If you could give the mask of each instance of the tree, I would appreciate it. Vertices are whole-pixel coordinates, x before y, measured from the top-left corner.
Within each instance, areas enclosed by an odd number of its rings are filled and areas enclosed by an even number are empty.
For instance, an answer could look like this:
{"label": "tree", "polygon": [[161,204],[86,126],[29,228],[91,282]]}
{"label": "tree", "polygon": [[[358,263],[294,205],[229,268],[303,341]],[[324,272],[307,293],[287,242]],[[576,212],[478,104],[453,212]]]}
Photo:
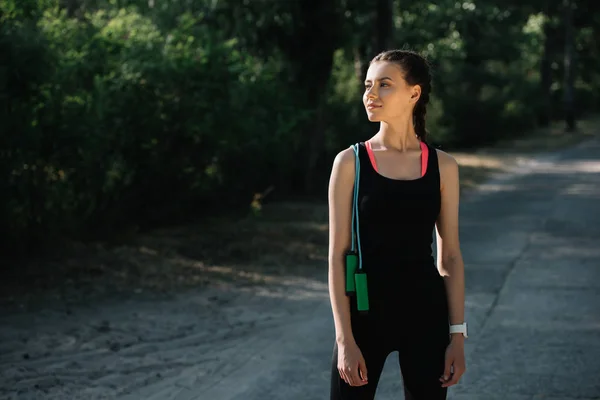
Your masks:
{"label": "tree", "polygon": [[573,11],[573,6],[574,0],[563,0],[564,14],[565,43],[564,60],[564,102],[566,129],[569,131],[575,130],[575,116],[574,93],[574,86],[575,68],[574,64],[575,60],[574,54]]}

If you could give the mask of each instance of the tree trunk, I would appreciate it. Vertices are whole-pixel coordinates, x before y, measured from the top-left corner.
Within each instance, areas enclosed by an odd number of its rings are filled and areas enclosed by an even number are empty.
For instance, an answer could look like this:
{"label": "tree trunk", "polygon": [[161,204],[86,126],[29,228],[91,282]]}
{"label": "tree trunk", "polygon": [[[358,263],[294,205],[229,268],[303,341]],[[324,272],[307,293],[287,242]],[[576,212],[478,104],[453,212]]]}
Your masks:
{"label": "tree trunk", "polygon": [[460,103],[455,111],[459,116],[458,131],[460,132],[457,137],[461,142],[476,145],[482,143],[486,138],[481,135],[481,130],[485,120],[479,113],[474,113],[470,110],[478,106],[483,84],[484,76],[482,65],[484,60],[479,41],[482,35],[480,31],[480,24],[475,20],[476,16],[466,17],[462,23],[460,32],[464,38],[464,49],[465,57],[462,66],[464,74],[468,77],[463,84],[465,98]]}
{"label": "tree trunk", "polygon": [[324,116],[325,98],[333,64],[333,55],[338,44],[340,23],[335,0],[302,0],[299,9],[299,16],[304,23],[300,26],[295,36],[295,41],[297,45],[296,52],[289,52],[290,59],[295,60],[296,65],[301,66],[297,71],[297,82],[302,88],[306,88],[306,104],[315,109],[315,120],[306,127],[298,156],[305,160],[304,178],[303,186],[306,193],[313,192],[316,174],[316,165],[323,152],[325,142],[324,131]]}
{"label": "tree trunk", "polygon": [[573,17],[572,4],[574,0],[563,0],[564,12],[565,36],[564,74],[564,106],[566,127],[567,131],[571,131],[575,130],[575,118],[574,95],[574,58]]}
{"label": "tree trunk", "polygon": [[[354,48],[353,52],[354,58],[354,71],[362,91],[362,89],[370,61],[377,53],[388,50],[392,47],[394,31],[393,18],[393,0],[377,0],[377,5],[375,15],[371,12],[367,12],[363,17],[368,21],[366,25],[359,27],[364,36]],[[375,30],[369,27],[375,25]]]}
{"label": "tree trunk", "polygon": [[362,87],[365,79],[369,64],[369,60],[367,60],[367,50],[365,45],[359,45],[354,48],[354,66],[355,74],[359,83],[359,86]]}
{"label": "tree trunk", "polygon": [[551,16],[546,6],[546,16],[547,18],[544,24],[544,47],[542,59],[540,65],[541,84],[540,89],[540,93],[542,106],[538,118],[540,126],[545,127],[549,126],[551,113],[551,96],[552,74],[551,64],[554,52],[553,51],[553,45],[554,41],[552,35]]}
{"label": "tree trunk", "polygon": [[393,39],[393,4],[392,0],[377,0],[376,19],[376,35],[375,52],[378,53],[389,49]]}

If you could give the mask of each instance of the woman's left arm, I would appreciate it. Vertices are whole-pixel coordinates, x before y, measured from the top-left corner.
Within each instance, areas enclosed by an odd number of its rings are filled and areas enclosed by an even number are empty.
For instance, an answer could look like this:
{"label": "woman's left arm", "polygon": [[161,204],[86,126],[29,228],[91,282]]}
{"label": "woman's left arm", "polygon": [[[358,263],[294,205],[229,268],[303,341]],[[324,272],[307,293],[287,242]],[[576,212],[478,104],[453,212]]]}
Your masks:
{"label": "woman's left arm", "polygon": [[[438,156],[440,175],[441,206],[440,213],[436,222],[437,248],[437,265],[439,273],[443,276],[448,299],[449,323],[453,325],[464,323],[465,294],[464,265],[460,249],[458,219],[459,207],[459,177],[458,164],[454,158],[445,152],[438,151]],[[443,376],[439,378],[443,387],[448,387],[457,383],[466,370],[464,350],[464,336],[460,333],[453,333],[446,354],[445,366]]]}
{"label": "woman's left arm", "polygon": [[[464,320],[465,286],[464,281],[464,265],[460,248],[459,235],[459,174],[457,161],[450,155],[438,150],[438,155],[441,185],[441,206],[440,213],[436,222],[437,248],[437,265],[439,272],[444,278],[448,296],[450,324],[462,324]],[[462,333],[457,335],[462,337]]]}

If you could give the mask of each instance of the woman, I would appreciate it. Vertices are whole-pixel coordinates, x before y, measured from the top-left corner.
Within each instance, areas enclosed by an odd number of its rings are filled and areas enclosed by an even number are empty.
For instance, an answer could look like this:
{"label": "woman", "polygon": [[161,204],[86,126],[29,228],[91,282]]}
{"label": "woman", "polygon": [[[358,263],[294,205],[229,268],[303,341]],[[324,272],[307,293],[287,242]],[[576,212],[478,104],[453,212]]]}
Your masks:
{"label": "woman", "polygon": [[[431,78],[428,62],[414,51],[392,50],[377,55],[371,62],[366,76],[363,100],[369,120],[380,123],[380,129],[373,137],[358,146],[359,167],[358,220],[362,261],[367,280],[369,309],[366,314],[358,312],[356,298],[346,294],[345,256],[351,244],[352,210],[356,157],[353,147],[341,151],[334,160],[329,187],[330,238],[329,253],[329,290],[335,326],[336,338],[332,361],[331,400],[359,400],[373,399],[386,358],[393,351],[398,351],[406,400],[429,400],[446,399],[447,388],[457,383],[465,370],[464,343],[466,331],[464,320],[464,266],[459,245],[458,228],[459,185],[458,166],[453,157],[426,144],[425,116],[431,88]],[[432,252],[433,228],[437,235],[437,269]]]}

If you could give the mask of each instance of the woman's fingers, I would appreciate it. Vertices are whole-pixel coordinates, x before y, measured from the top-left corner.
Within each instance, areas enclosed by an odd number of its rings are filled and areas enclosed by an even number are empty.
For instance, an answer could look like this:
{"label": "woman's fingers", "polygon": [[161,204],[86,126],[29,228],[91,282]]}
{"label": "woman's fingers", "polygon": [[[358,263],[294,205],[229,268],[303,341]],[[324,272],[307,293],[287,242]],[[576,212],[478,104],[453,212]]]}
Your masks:
{"label": "woman's fingers", "polygon": [[453,374],[450,380],[442,385],[442,387],[449,387],[454,385],[457,384],[460,378],[460,376]]}
{"label": "woman's fingers", "polygon": [[448,387],[457,384],[463,374],[465,373],[466,369],[464,354],[464,350],[462,345],[454,345],[451,343],[446,350],[444,371],[439,380],[442,382],[442,387]]}
{"label": "woman's fingers", "polygon": [[342,368],[340,372],[341,375],[345,382],[351,386],[355,386],[354,381],[352,374],[352,372],[350,368]]}
{"label": "woman's fingers", "polygon": [[364,358],[360,357],[362,358],[359,361],[359,374],[360,374],[359,378],[362,384],[364,384],[368,383],[368,379],[367,370],[366,364]]}
{"label": "woman's fingers", "polygon": [[360,386],[360,379],[358,371],[358,365],[356,365],[356,366],[348,371],[352,387],[353,386]]}
{"label": "woman's fingers", "polygon": [[357,367],[344,369],[339,370],[341,378],[347,383],[351,386],[364,386],[367,382],[362,379],[359,374],[359,369],[357,365]]}
{"label": "woman's fingers", "polygon": [[445,365],[443,375],[440,379],[440,381],[445,382],[446,382],[451,378],[452,372],[453,359],[447,355],[446,354]]}
{"label": "woman's fingers", "polygon": [[339,368],[338,369],[339,373],[341,378],[348,384],[349,384],[349,380],[345,373],[343,369]]}
{"label": "woman's fingers", "polygon": [[350,386],[362,386],[367,384],[367,369],[365,361],[358,347],[345,348],[338,354],[338,371],[341,378]]}
{"label": "woman's fingers", "polygon": [[452,375],[451,373],[450,379],[449,379],[442,384],[442,387],[449,387],[454,385],[457,384],[464,373],[466,369],[459,366],[453,366]]}

